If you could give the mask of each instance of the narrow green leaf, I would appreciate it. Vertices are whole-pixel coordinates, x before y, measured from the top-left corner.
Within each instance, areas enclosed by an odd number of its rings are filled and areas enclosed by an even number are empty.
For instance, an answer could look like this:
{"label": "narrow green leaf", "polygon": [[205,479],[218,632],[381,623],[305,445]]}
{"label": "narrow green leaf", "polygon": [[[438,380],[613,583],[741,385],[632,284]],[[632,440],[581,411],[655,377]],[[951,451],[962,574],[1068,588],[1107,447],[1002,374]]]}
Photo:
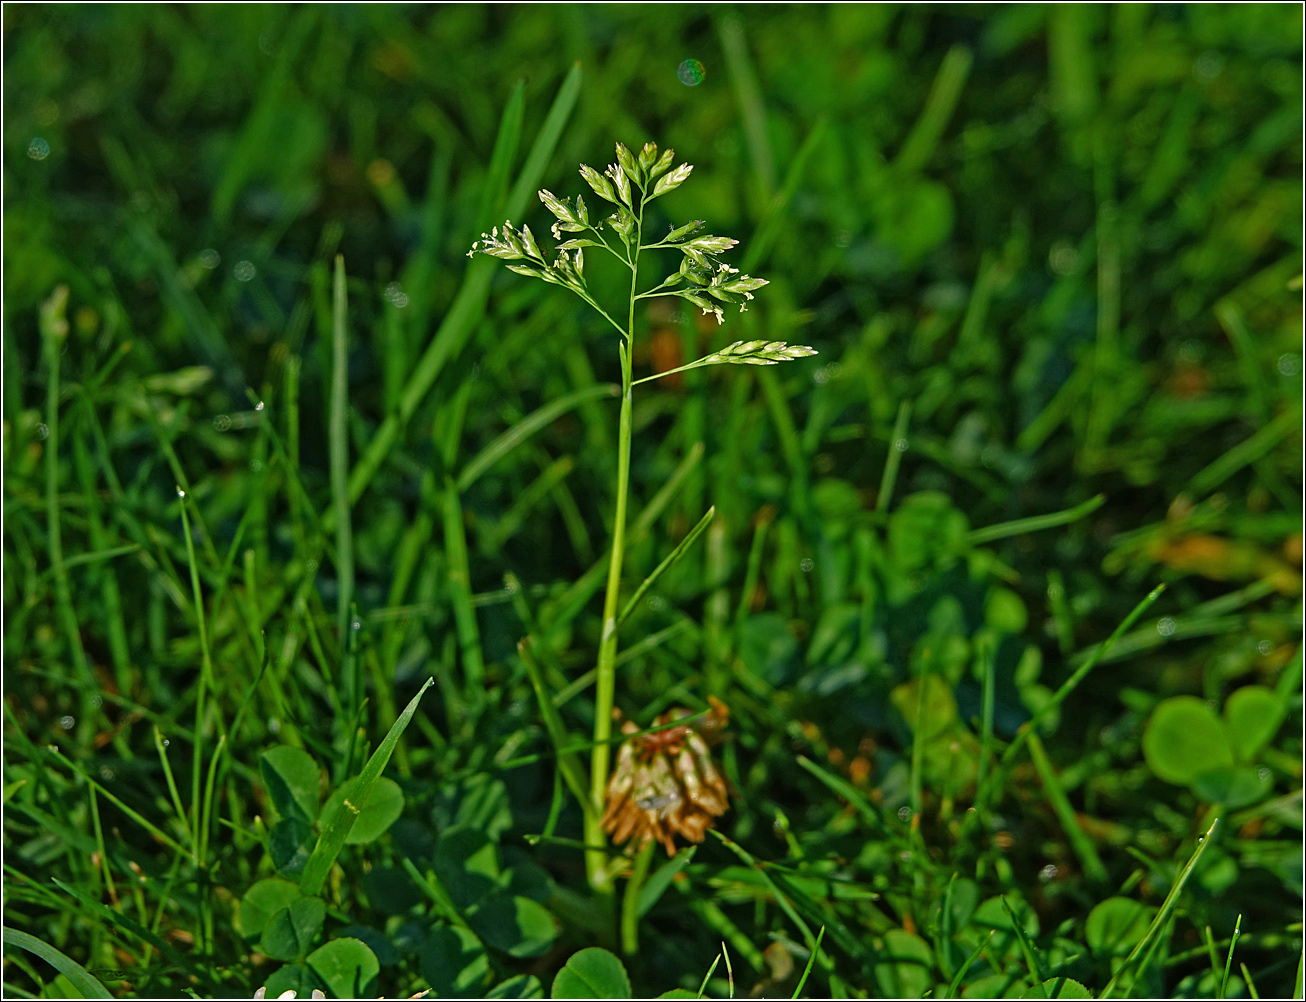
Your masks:
{"label": "narrow green leaf", "polygon": [[87,999],[109,999],[113,998],[103,984],[80,965],[52,946],[33,936],[4,926],[3,931],[3,941],[7,944],[11,944],[34,954],[53,966]]}
{"label": "narrow green leaf", "polygon": [[317,895],[324,885],[331,868],[343,847],[356,819],[371,793],[373,787],[389,760],[399,739],[411,720],[424,693],[435,681],[430,677],[410,702],[366,764],[358,777],[357,804],[346,798],[327,823],[300,880],[300,890],[307,895]]}

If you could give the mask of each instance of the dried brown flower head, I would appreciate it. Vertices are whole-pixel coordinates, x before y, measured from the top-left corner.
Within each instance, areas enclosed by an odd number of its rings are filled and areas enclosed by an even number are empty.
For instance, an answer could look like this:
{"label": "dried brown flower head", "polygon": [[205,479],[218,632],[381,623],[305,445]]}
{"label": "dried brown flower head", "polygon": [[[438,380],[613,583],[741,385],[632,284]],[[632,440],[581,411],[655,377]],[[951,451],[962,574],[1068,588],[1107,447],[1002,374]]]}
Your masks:
{"label": "dried brown flower head", "polygon": [[679,707],[657,718],[652,732],[640,734],[634,722],[626,721],[621,730],[629,736],[621,745],[608,786],[602,827],[618,845],[629,840],[631,848],[639,849],[655,838],[674,856],[676,834],[692,842],[701,842],[714,819],[728,808],[726,781],[712,761],[709,742],[717,740],[729,717],[728,708],[714,697],[709,697],[711,709],[707,716],[683,725],[673,723],[692,714]]}

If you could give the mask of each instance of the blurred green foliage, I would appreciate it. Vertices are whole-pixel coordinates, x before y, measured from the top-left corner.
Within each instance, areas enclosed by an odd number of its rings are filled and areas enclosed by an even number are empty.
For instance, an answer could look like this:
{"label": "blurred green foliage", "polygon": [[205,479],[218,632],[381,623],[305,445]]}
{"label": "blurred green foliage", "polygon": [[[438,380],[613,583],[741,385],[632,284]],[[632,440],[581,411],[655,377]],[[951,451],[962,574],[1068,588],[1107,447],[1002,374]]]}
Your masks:
{"label": "blurred green foliage", "polygon": [[[618,373],[612,335],[566,295],[498,270],[476,285],[465,252],[495,222],[572,64],[581,65],[580,95],[540,180],[561,196],[582,190],[576,163],[605,164],[614,141],[668,145],[697,168],[665,210],[741,239],[736,263],[772,283],[720,328],[659,299],[637,318],[636,375],[664,370],[745,337],[811,343],[821,355],[773,370],[725,366],[655,383],[637,406],[628,595],[713,504],[718,515],[696,550],[661,579],[625,628],[617,702],[636,721],[719,695],[733,711],[722,763],[737,798],[717,840],[651,874],[638,955],[624,958],[638,994],[698,987],[724,940],[738,991],[791,993],[824,926],[808,994],[1016,996],[1136,976],[1136,994],[1213,997],[1241,914],[1229,994],[1289,995],[1301,955],[1302,20],[1298,5],[727,6],[4,6],[4,417],[5,923],[58,947],[121,995],[246,994],[256,987],[528,997],[618,964],[574,949],[605,939],[584,899],[577,812],[563,801],[517,640],[532,633],[567,727],[587,733],[602,553],[612,501],[616,411],[598,388]],[[335,550],[328,438],[333,366],[330,261],[339,252],[349,273],[347,434],[355,463],[391,420],[399,432],[352,509],[353,562]],[[333,806],[418,685],[437,676],[327,887],[325,911],[293,884],[317,841],[318,803]],[[226,733],[208,867],[192,864],[192,787],[191,746],[200,664],[212,654],[205,757]],[[1010,764],[998,752],[1159,581],[1169,586]],[[569,409],[455,490],[471,458],[542,405],[579,392]],[[7,988],[59,998],[73,983],[7,945]],[[455,313],[471,324],[430,387],[408,398],[420,358]],[[1222,825],[1154,938],[1158,910],[1216,814]],[[1086,513],[1048,528],[976,531],[1081,506]],[[625,296],[596,260],[590,283],[601,302]],[[339,683],[358,665],[370,702],[359,710]],[[519,111],[521,141],[492,155]],[[1125,958],[1152,942],[1144,968]]]}

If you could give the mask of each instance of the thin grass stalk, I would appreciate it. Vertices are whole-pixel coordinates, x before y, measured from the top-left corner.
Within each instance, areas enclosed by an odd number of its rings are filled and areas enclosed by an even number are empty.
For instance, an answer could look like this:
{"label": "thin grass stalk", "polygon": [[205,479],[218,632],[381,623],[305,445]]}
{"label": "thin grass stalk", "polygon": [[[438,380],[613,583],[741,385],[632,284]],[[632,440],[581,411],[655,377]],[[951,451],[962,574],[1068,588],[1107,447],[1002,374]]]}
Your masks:
{"label": "thin grass stalk", "polygon": [[[620,347],[622,373],[622,399],[619,420],[617,490],[612,543],[603,611],[602,639],[596,670],[596,704],[594,726],[594,746],[591,759],[591,797],[593,812],[587,819],[585,842],[588,846],[606,846],[606,836],[600,825],[609,772],[612,711],[615,695],[615,663],[618,645],[617,621],[621,572],[624,553],[633,417],[633,357],[635,301],[642,230],[643,202],[642,197],[630,267],[632,273],[625,344]],[[586,851],[587,877],[592,888],[601,895],[612,895],[612,879],[602,847]]]}

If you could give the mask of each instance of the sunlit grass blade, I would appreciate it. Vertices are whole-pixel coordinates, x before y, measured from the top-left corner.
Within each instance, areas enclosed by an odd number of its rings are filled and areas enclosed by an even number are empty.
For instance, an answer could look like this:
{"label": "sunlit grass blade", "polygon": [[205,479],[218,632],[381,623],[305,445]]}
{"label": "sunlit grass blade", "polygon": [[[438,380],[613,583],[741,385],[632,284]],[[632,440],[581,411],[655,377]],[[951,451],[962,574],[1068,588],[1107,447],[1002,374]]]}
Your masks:
{"label": "sunlit grass blade", "polygon": [[825,932],[826,927],[822,926],[818,933],[817,938],[800,979],[791,997],[793,999],[799,998],[820,952],[821,945]]}
{"label": "sunlit grass blade", "polygon": [[1240,935],[1242,916],[1239,913],[1230,942],[1227,955],[1220,982],[1218,998],[1224,1000],[1227,996],[1227,989],[1230,970],[1236,946]]}
{"label": "sunlit grass blade", "polygon": [[1110,998],[1118,983],[1127,995],[1132,986],[1144,972],[1147,963],[1135,965],[1140,956],[1148,957],[1175,907],[1185,884],[1205,850],[1210,845],[1219,822],[1217,817],[1203,835],[1199,836],[1197,846],[1172,886],[1144,936],[1129,954],[1098,998]]}
{"label": "sunlit grass blade", "polygon": [[349,832],[371,793],[372,788],[388,763],[395,746],[414,715],[423,694],[434,683],[434,679],[428,679],[398,718],[360,773],[354,795],[357,805],[346,799],[331,818],[326,819],[321,836],[306,865],[300,880],[300,890],[306,895],[315,895],[320,892]]}
{"label": "sunlit grass blade", "polygon": [[616,619],[618,628],[625,622],[638,606],[639,602],[662,574],[679,560],[703,532],[711,522],[715,514],[715,507],[711,507],[699,521],[664,560],[647,576],[628,601]]}

